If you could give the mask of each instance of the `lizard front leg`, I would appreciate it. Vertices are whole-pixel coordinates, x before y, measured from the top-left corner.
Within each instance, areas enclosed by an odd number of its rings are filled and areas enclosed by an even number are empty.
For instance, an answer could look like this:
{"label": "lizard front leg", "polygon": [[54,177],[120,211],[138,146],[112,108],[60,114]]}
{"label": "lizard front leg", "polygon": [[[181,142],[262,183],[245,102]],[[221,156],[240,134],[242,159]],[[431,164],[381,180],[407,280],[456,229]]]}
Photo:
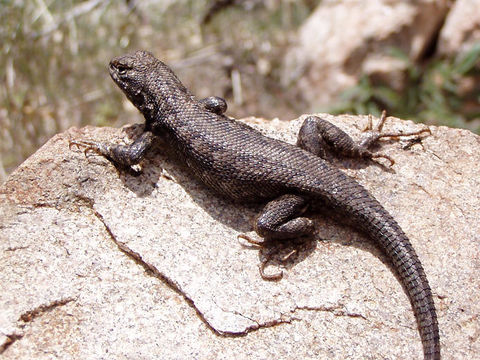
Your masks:
{"label": "lizard front leg", "polygon": [[373,129],[371,116],[369,116],[369,122],[367,128],[363,131],[367,133],[363,140],[357,143],[346,133],[336,126],[327,121],[316,116],[310,116],[306,118],[299,132],[297,143],[298,146],[323,158],[326,159],[326,149],[330,148],[339,154],[348,157],[356,158],[373,159],[382,157],[390,161],[390,166],[394,164],[394,160],[390,157],[381,153],[374,153],[368,149],[382,138],[388,137],[395,138],[417,135],[431,131],[427,128],[412,132],[383,133],[382,129],[386,119],[386,113],[384,110],[377,126]]}
{"label": "lizard front leg", "polygon": [[[126,145],[103,143],[87,140],[71,140],[69,144],[70,149],[73,145],[84,148],[85,155],[89,152],[94,152],[105,157],[118,166],[125,167],[127,168],[139,163],[151,146],[155,136],[150,131],[146,131],[130,145]],[[209,111],[218,115],[222,115],[227,109],[227,103],[223,98],[215,96],[211,96],[198,101],[203,106],[205,110]]]}
{"label": "lizard front leg", "polygon": [[75,146],[80,147],[84,147],[84,151],[86,155],[90,152],[94,152],[105,157],[113,163],[114,165],[126,168],[130,167],[139,163],[150,148],[156,135],[149,131],[144,131],[131,145],[112,144],[86,140],[71,140],[69,143],[69,147]]}
{"label": "lizard front leg", "polygon": [[214,113],[218,115],[221,115],[225,113],[227,109],[227,105],[226,100],[220,97],[215,96],[211,96],[206,98],[199,100],[199,102],[206,110]]}

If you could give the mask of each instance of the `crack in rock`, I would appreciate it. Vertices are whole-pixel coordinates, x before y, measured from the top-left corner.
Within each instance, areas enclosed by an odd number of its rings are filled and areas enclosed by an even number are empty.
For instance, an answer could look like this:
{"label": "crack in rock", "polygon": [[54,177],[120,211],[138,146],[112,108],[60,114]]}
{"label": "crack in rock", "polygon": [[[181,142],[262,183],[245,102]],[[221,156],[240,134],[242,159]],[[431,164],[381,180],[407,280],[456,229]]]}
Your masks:
{"label": "crack in rock", "polygon": [[6,334],[7,339],[1,344],[0,345],[0,354],[2,354],[14,343],[19,340],[23,337],[23,334],[20,334],[15,333],[7,335]]}
{"label": "crack in rock", "polygon": [[75,300],[75,299],[70,297],[68,298],[63,299],[59,300],[56,300],[48,304],[44,304],[37,307],[24,313],[19,317],[19,321],[22,321],[26,323],[33,321],[36,318],[42,315],[47,312],[52,310],[57,307],[66,305],[67,304]]}
{"label": "crack in rock", "polygon": [[219,306],[214,300],[213,303],[224,312],[230,313],[239,316],[248,320],[256,324],[252,325],[245,328],[245,330],[237,332],[227,332],[225,331],[221,332],[223,336],[235,337],[245,336],[251,332],[253,332],[262,329],[273,327],[284,324],[290,324],[294,321],[300,321],[301,319],[291,316],[284,318],[286,316],[282,313],[279,318],[272,319],[267,321],[261,322],[253,318],[243,314],[235,310],[226,310]]}
{"label": "crack in rock", "polygon": [[13,247],[9,247],[3,251],[7,252],[13,252],[19,250],[21,250],[29,248],[29,246],[17,246]]}
{"label": "crack in rock", "polygon": [[274,327],[285,324],[290,324],[294,321],[300,321],[301,319],[294,317],[283,318],[284,314],[281,315],[280,318],[275,319],[262,322],[258,322],[257,320],[253,319],[235,311],[231,313],[243,317],[255,323],[255,325],[247,326],[243,332],[237,332],[238,336],[244,336],[250,333],[258,330],[263,329]]}
{"label": "crack in rock", "polygon": [[342,316],[356,318],[361,318],[367,321],[369,320],[363,315],[358,313],[353,313],[346,311],[344,306],[341,304],[337,304],[339,305],[329,306],[317,306],[319,307],[311,306],[297,306],[292,310],[292,314],[300,310],[310,311],[323,312],[329,312],[333,314],[335,316]]}
{"label": "crack in rock", "polygon": [[153,265],[145,261],[140,254],[131,249],[124,243],[118,240],[115,235],[106,222],[102,214],[94,209],[94,200],[82,195],[77,195],[77,198],[83,202],[92,212],[94,215],[101,223],[104,227],[110,238],[122,252],[135,261],[139,265],[144,268],[146,273],[158,279],[183,298],[186,302],[195,312],[199,318],[211,331],[217,335],[225,337],[240,336],[244,334],[223,332],[216,329],[211,325],[200,310],[195,304],[194,300],[189,297],[181,288],[180,285],[161,272]]}
{"label": "crack in rock", "polygon": [[[119,241],[104,219],[103,215],[94,208],[94,200],[82,195],[77,195],[77,198],[83,202],[85,206],[91,210],[93,214],[102,224],[110,238],[123,253],[133,260],[144,269],[146,273],[158,279],[176,293],[180,295],[195,312],[199,318],[214,334],[224,337],[241,337],[258,330],[278,326],[284,324],[290,324],[294,321],[301,321],[301,319],[294,316],[286,316],[282,314],[277,318],[261,322],[255,319],[236,311],[225,310],[219,307],[223,311],[245,318],[255,324],[245,327],[243,331],[225,331],[219,330],[212,326],[200,309],[196,306],[194,301],[188,294],[183,291],[178,283],[161,272],[153,265],[144,260],[140,254],[130,248],[123,242]],[[331,307],[327,306],[312,307],[308,306],[297,306],[290,311],[292,315],[299,310],[329,312],[336,316],[347,316],[347,317],[367,319],[364,315],[346,311],[343,305],[339,304]]]}
{"label": "crack in rock", "polygon": [[[242,336],[246,335],[251,332],[261,329],[268,328],[284,324],[290,324],[294,321],[301,321],[302,319],[294,316],[290,316],[286,317],[285,314],[280,314],[280,317],[272,320],[266,321],[261,323],[254,319],[238,312],[239,311],[228,311],[234,314],[245,318],[255,323],[255,325],[249,326],[243,331],[236,334]],[[336,316],[342,316],[354,318],[361,318],[368,321],[368,320],[364,315],[357,313],[353,313],[346,311],[342,303],[334,306],[320,306],[316,307],[308,306],[297,306],[291,310],[291,313],[294,314],[298,311],[302,310],[306,311],[325,312],[329,312]]]}
{"label": "crack in rock", "polygon": [[[19,327],[24,327],[26,323],[33,321],[36,318],[58,307],[63,306],[75,300],[75,299],[70,297],[64,299],[56,300],[52,302],[47,304],[43,304],[31,310],[27,311],[20,315],[18,321],[22,321],[24,324]],[[2,354],[14,343],[19,340],[23,338],[23,334],[14,333],[5,335],[7,339],[0,345],[0,354]]]}

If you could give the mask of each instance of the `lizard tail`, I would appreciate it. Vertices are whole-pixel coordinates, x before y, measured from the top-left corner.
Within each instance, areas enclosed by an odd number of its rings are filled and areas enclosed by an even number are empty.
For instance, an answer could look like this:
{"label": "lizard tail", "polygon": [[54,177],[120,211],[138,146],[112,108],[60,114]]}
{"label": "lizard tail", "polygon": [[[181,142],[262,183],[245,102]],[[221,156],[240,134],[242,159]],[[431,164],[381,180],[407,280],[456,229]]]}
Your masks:
{"label": "lizard tail", "polygon": [[306,189],[311,196],[316,196],[330,206],[337,212],[346,215],[357,228],[361,230],[379,246],[388,257],[399,278],[401,283],[409,297],[417,322],[422,343],[425,360],[440,360],[440,342],[437,316],[431,290],[423,267],[409,239],[394,219],[370,193],[362,186],[343,173],[334,172],[324,165],[322,176],[313,187]]}
{"label": "lizard tail", "polygon": [[436,312],[431,290],[424,270],[418,257],[407,236],[393,218],[373,197],[367,204],[363,203],[361,211],[355,211],[359,217],[358,226],[364,230],[382,249],[391,261],[410,299],[416,318],[423,346],[425,360],[435,360],[440,359],[440,353],[439,330]]}

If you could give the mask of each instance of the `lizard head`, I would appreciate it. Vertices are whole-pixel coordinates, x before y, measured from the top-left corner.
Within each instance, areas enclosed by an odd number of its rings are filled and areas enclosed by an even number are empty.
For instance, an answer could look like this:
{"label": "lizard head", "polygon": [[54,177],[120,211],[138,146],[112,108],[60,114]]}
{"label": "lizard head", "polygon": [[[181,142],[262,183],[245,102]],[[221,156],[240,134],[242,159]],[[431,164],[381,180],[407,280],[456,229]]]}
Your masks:
{"label": "lizard head", "polygon": [[142,113],[148,121],[153,118],[160,112],[168,112],[173,110],[179,100],[188,96],[188,92],[178,79],[170,68],[147,51],[136,51],[136,52],[113,58],[110,62],[109,67],[110,75],[114,81],[122,90],[128,98]]}

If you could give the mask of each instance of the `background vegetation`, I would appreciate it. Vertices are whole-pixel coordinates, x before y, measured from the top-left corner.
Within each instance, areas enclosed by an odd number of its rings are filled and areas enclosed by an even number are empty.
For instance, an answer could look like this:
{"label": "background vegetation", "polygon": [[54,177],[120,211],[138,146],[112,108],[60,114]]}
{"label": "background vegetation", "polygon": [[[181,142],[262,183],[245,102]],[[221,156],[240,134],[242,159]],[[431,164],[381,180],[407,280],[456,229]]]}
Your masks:
{"label": "background vegetation", "polygon": [[[225,97],[229,104],[229,115],[240,117],[253,115],[271,118],[291,119],[310,110],[294,90],[280,87],[280,65],[287,48],[294,40],[295,32],[321,0],[246,0],[240,1],[176,0],[122,1],[100,0],[0,0],[0,77],[5,85],[0,88],[0,182],[21,162],[54,134],[71,126],[96,125],[118,126],[140,118],[109,79],[106,66],[110,58],[134,49],[149,49],[173,67],[180,77],[198,97],[213,95]],[[325,110],[359,113],[376,112],[384,108],[397,116],[457,126],[467,126],[479,132],[480,125],[468,121],[480,118],[478,108],[478,91],[472,91],[477,83],[480,51],[478,47],[465,57],[453,60],[436,60],[420,66],[409,63],[409,86],[401,93],[395,93],[365,78],[355,88],[348,90],[334,107]],[[230,5],[222,9],[211,8],[212,3]]]}
{"label": "background vegetation", "polygon": [[344,92],[336,103],[329,111],[336,113],[379,114],[382,109],[388,109],[390,114],[395,114],[396,117],[437,125],[446,125],[452,127],[467,128],[480,134],[480,42],[471,48],[466,54],[459,54],[455,59],[444,59],[432,58],[421,64],[416,64],[410,61],[408,57],[397,49],[391,49],[391,54],[405,62],[407,70],[407,78],[404,88],[400,91],[394,90],[381,84],[376,84],[367,77],[363,77],[356,86]]}

